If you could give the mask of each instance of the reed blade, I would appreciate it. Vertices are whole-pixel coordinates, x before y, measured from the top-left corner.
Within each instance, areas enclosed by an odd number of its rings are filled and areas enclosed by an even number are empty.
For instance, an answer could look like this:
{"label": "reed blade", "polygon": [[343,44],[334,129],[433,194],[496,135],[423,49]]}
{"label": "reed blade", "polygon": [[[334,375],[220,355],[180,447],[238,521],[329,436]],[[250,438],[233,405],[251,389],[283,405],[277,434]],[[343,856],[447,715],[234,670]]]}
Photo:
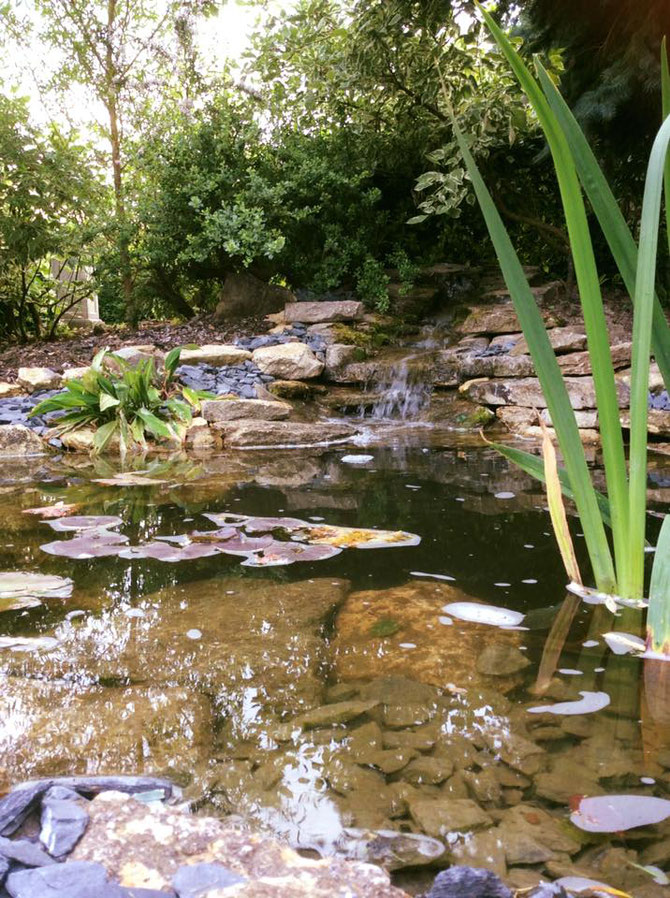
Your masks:
{"label": "reed blade", "polygon": [[647,615],[647,649],[666,655],[670,655],[670,515],[666,515],[661,528],[657,543],[652,571],[649,596],[649,605]]}

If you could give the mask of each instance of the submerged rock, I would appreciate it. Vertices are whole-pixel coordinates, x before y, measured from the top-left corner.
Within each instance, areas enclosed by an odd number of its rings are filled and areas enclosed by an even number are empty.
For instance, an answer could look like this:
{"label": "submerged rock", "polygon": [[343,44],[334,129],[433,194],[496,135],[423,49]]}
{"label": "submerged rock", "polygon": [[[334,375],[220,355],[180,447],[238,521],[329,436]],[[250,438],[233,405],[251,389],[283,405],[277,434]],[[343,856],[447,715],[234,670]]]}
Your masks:
{"label": "submerged rock", "polygon": [[512,893],[496,875],[490,871],[462,866],[456,866],[438,874],[430,890],[424,898],[512,898]]}
{"label": "submerged rock", "polygon": [[418,799],[410,802],[409,808],[412,818],[422,831],[433,837],[446,837],[456,832],[467,832],[492,826],[494,822],[491,816],[481,809],[478,804],[469,799],[456,799],[448,798]]}

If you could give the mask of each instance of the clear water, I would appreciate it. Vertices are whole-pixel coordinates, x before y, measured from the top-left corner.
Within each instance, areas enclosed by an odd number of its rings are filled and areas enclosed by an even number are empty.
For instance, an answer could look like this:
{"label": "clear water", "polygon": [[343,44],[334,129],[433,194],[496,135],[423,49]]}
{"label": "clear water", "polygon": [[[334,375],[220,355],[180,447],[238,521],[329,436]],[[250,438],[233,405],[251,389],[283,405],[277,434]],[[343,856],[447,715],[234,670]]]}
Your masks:
{"label": "clear water", "polygon": [[[0,542],[0,570],[37,570],[73,578],[73,597],[0,615],[0,636],[54,636],[59,644],[49,651],[21,652],[0,648],[0,786],[47,773],[160,772],[173,776],[203,811],[246,815],[304,848],[370,858],[401,868],[396,880],[414,892],[425,882],[413,845],[397,848],[389,863],[388,836],[373,838],[377,831],[436,836],[446,848],[440,860],[488,864],[518,885],[541,876],[552,879],[575,870],[645,897],[662,888],[632,864],[668,864],[668,822],[625,833],[586,837],[568,822],[580,794],[629,794],[667,797],[670,790],[670,715],[664,666],[611,654],[601,635],[614,628],[639,633],[640,621],[633,612],[615,620],[607,610],[567,598],[541,489],[491,450],[423,430],[416,435],[365,448],[374,460],[360,467],[341,463],[349,449],[237,453],[201,461],[175,460],[156,472],[169,482],[152,488],[111,488],[91,481],[114,472],[112,464],[69,457],[2,470],[3,527]],[[330,560],[259,570],[244,568],[230,555],[172,564],[146,560],[68,560],[46,555],[39,546],[58,537],[48,525],[22,510],[60,500],[81,504],[81,513],[120,515],[131,542],[212,527],[203,512],[286,515],[315,522],[410,531],[423,537],[418,547],[344,551]],[[522,630],[510,630],[452,618],[442,606],[458,601],[485,603],[525,614]],[[608,707],[574,716],[528,713],[529,707],[578,699],[581,691],[607,693]],[[485,815],[471,823],[434,823],[437,805]],[[659,463],[652,473],[657,507],[666,508],[669,467]],[[347,711],[339,702],[364,702]],[[300,718],[319,708],[319,719]]]}

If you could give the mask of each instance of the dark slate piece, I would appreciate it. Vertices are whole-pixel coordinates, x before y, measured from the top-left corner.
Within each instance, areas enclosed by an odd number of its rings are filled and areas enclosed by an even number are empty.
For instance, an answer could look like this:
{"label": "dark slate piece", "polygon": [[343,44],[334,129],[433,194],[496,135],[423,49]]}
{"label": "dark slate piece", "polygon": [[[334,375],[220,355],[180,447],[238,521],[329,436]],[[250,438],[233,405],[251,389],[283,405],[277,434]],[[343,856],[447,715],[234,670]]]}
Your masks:
{"label": "dark slate piece", "polygon": [[195,863],[197,864],[181,866],[173,876],[173,885],[179,898],[202,898],[212,889],[223,888],[240,883],[246,882],[245,878],[222,865],[214,863]]}
{"label": "dark slate piece", "polygon": [[71,852],[86,830],[89,820],[89,816],[86,810],[79,801],[45,798],[42,803],[40,840],[52,857],[59,858]]}
{"label": "dark slate piece", "polygon": [[73,862],[62,864],[57,864],[51,867],[10,873],[7,879],[6,888],[12,898],[126,898],[124,892],[118,884],[108,882],[106,869],[100,864],[88,862]]}
{"label": "dark slate piece", "polygon": [[66,801],[75,801],[80,800],[80,796],[78,792],[71,788],[63,786],[57,785],[48,789],[44,794],[43,801],[51,799]]}
{"label": "dark slate piece", "polygon": [[113,790],[131,794],[158,789],[164,789],[167,798],[173,795],[173,785],[169,780],[150,776],[76,776],[72,777],[57,777],[27,782],[15,787],[7,796],[0,800],[0,834],[5,835],[13,833],[21,824],[36,804],[49,789],[55,786],[70,788],[83,795],[92,795],[105,791]]}
{"label": "dark slate piece", "polygon": [[4,882],[6,877],[9,871],[10,865],[9,861],[1,856],[0,858],[0,887]]}
{"label": "dark slate piece", "polygon": [[55,863],[54,859],[40,846],[31,842],[26,839],[11,840],[0,837],[0,857],[19,863],[27,867],[43,867],[51,865]]}
{"label": "dark slate piece", "polygon": [[438,874],[425,898],[512,898],[512,893],[496,875],[491,871],[463,866],[455,866]]}

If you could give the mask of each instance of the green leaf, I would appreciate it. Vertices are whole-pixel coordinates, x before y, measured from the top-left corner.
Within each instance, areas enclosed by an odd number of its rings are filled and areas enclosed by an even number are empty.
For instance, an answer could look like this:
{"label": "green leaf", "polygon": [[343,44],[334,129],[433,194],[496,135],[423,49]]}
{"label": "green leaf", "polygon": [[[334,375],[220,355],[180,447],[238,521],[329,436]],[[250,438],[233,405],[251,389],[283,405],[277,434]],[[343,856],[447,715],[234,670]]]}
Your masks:
{"label": "green leaf", "polygon": [[165,358],[165,370],[168,377],[170,380],[174,375],[174,373],[179,364],[181,352],[181,347],[177,347],[168,352]]}
{"label": "green leaf", "polygon": [[195,410],[199,412],[201,407],[199,392],[191,388],[184,386],[181,391],[184,398]]}
{"label": "green leaf", "polygon": [[160,438],[171,439],[175,434],[168,424],[149,411],[145,408],[141,408],[136,411],[136,416],[142,420],[146,429],[156,437]]}
{"label": "green leaf", "polygon": [[657,542],[651,577],[647,621],[647,649],[670,656],[670,514],[665,516]]}
{"label": "green leaf", "polygon": [[105,411],[120,404],[120,400],[116,398],[110,394],[106,392],[101,392],[99,399],[99,406],[101,411]]}
{"label": "green leaf", "polygon": [[114,433],[118,431],[119,425],[118,420],[114,420],[100,426],[95,433],[93,440],[93,448],[95,453],[99,453],[103,451],[108,444]]}
{"label": "green leaf", "polygon": [[192,414],[191,407],[185,402],[175,399],[171,399],[166,402],[167,408],[173,413],[175,417],[186,424],[190,424],[192,420]]}

